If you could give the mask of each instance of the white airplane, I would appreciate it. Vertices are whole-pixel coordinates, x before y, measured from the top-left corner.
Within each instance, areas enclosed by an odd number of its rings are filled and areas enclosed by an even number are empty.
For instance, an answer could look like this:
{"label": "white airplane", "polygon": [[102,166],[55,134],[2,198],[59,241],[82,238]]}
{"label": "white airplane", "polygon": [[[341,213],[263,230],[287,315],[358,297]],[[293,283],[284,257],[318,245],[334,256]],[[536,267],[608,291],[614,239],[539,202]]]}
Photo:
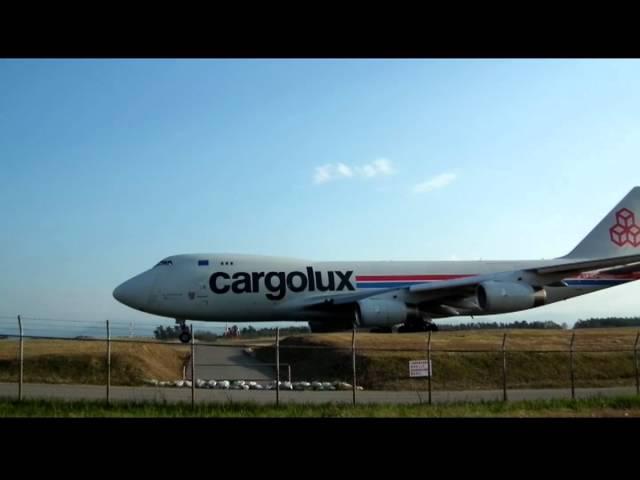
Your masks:
{"label": "white airplane", "polygon": [[120,284],[112,293],[118,301],[140,311],[173,318],[182,327],[181,342],[191,341],[185,320],[250,322],[269,321],[308,321],[312,331],[333,331],[355,327],[380,332],[391,332],[391,328],[401,324],[398,332],[438,330],[432,319],[468,315],[491,315],[530,309],[640,279],[640,217],[640,187],[634,187],[624,198],[569,254],[555,259],[526,261],[386,261],[318,262],[301,259],[237,254],[186,254],[167,257],[152,268]]}

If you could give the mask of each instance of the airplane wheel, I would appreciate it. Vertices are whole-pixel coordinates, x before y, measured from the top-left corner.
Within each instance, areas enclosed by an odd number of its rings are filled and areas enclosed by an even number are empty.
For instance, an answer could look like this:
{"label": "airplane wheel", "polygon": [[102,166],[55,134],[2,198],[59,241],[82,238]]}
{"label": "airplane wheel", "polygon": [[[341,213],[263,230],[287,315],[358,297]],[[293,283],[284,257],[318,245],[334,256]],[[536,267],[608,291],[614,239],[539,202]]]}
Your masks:
{"label": "airplane wheel", "polygon": [[186,332],[184,332],[179,335],[179,338],[182,343],[188,343],[191,341],[191,337],[190,333]]}

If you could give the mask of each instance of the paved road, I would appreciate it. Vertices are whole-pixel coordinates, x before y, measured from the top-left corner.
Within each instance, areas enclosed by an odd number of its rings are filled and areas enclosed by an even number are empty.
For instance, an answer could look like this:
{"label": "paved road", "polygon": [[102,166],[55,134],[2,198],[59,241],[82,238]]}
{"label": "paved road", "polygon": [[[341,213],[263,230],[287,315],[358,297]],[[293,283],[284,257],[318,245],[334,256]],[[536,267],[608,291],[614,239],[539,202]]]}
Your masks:
{"label": "paved road", "polygon": [[[70,400],[85,399],[97,400],[106,398],[106,390],[105,386],[81,385],[25,384],[23,388],[24,398],[53,398]],[[174,402],[191,402],[191,388],[150,387],[111,387],[112,400],[130,400],[134,401],[147,400]],[[253,401],[259,403],[275,403],[275,391],[248,391],[196,389],[196,402],[201,403],[234,401]],[[299,403],[316,403],[333,402],[350,404],[352,400],[352,391],[281,391],[280,401]],[[358,391],[356,395],[358,403],[389,403],[406,404],[427,402],[428,397],[426,392],[416,392]],[[433,392],[433,403],[442,403],[454,401],[469,401],[498,400],[502,399],[502,390],[489,390],[485,391],[463,391]],[[536,389],[534,390],[512,390],[508,391],[509,401],[559,398],[571,398],[570,389]],[[617,387],[615,388],[592,388],[576,389],[576,398],[599,396],[635,395],[635,387]],[[18,398],[18,388],[16,384],[0,383],[0,397]]]}
{"label": "paved road", "polygon": [[[260,362],[254,358],[244,353],[242,348],[199,345],[195,344],[195,354],[196,372],[197,378],[206,379],[251,380],[273,380],[274,376],[274,367]],[[286,367],[281,366],[281,377],[284,381],[287,376],[287,371]],[[191,380],[191,366],[189,362],[187,370],[187,378]]]}

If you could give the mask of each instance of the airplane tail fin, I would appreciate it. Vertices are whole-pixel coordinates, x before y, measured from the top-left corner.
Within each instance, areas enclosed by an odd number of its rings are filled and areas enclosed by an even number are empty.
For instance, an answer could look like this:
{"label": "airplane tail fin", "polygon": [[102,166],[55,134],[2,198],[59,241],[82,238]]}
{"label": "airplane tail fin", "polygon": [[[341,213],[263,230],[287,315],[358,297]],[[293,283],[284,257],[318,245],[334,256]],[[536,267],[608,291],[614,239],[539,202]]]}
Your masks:
{"label": "airplane tail fin", "polygon": [[636,186],[607,214],[604,218],[570,253],[562,258],[602,258],[615,257],[640,253],[640,187]]}

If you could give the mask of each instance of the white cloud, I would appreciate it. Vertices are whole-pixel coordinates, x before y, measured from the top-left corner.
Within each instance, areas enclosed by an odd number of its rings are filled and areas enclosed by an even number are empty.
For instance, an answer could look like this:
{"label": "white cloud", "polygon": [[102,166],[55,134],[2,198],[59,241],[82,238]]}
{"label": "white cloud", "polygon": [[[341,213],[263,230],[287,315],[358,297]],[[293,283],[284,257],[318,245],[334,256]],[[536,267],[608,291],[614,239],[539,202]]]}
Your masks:
{"label": "white cloud", "polygon": [[390,161],[384,158],[380,158],[368,164],[357,166],[350,166],[343,163],[331,164],[326,164],[321,166],[315,167],[315,171],[313,179],[314,183],[320,184],[335,180],[342,178],[352,178],[356,177],[363,178],[370,178],[378,176],[392,175],[395,171]]}
{"label": "white cloud", "polygon": [[385,175],[389,175],[394,173],[394,171],[390,161],[386,159],[382,158],[381,158],[374,161],[374,165],[377,169],[378,173]]}
{"label": "white cloud", "polygon": [[390,175],[394,173],[394,171],[390,161],[384,158],[380,158],[369,164],[360,167],[356,167],[356,171],[362,176],[368,178],[373,177],[379,175]]}
{"label": "white cloud", "polygon": [[337,172],[341,175],[346,177],[350,177],[353,176],[353,172],[351,168],[343,163],[339,163],[336,168],[337,168]]}
{"label": "white cloud", "polygon": [[418,184],[414,185],[413,189],[413,193],[425,193],[441,188],[443,188],[452,183],[457,177],[457,175],[452,173],[443,173]]}
{"label": "white cloud", "polygon": [[331,178],[331,165],[323,165],[320,167],[316,167],[316,172],[313,176],[313,183],[321,183],[328,182]]}

